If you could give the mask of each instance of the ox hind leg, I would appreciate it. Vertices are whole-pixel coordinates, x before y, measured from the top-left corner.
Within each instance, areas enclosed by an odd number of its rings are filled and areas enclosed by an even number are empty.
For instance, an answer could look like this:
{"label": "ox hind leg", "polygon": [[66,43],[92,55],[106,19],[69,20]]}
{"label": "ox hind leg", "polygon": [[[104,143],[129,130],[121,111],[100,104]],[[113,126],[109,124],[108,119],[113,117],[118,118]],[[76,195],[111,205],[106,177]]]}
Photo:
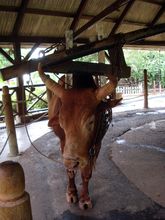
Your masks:
{"label": "ox hind leg", "polygon": [[68,181],[68,185],[66,194],[66,198],[68,203],[76,203],[78,201],[78,197],[77,190],[75,183],[75,171],[71,171],[67,169]]}
{"label": "ox hind leg", "polygon": [[79,201],[79,207],[84,210],[85,209],[92,208],[92,203],[90,198],[89,195],[88,187],[89,181],[92,175],[92,168],[90,164],[88,165],[84,168],[81,171],[82,184],[82,188]]}

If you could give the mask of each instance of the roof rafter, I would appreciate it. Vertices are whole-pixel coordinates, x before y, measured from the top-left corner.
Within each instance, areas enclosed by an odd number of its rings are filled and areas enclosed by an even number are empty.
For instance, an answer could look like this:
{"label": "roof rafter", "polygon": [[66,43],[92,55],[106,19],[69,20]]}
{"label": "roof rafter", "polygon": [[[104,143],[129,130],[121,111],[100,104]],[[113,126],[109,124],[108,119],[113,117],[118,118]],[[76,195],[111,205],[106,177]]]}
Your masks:
{"label": "roof rafter", "polygon": [[165,11],[165,2],[164,5],[162,5],[155,17],[154,17],[152,21],[149,25],[149,26],[153,26],[155,23],[156,25],[156,23]]}
{"label": "roof rafter", "polygon": [[156,0],[137,0],[140,1],[144,2],[158,5],[162,5],[164,3],[159,2]]}
{"label": "roof rafter", "polygon": [[96,16],[94,17],[88,22],[79,29],[74,33],[74,37],[76,37],[86,30],[97,22],[104,19],[107,16],[112,12],[118,9],[119,9],[119,7],[125,3],[129,1],[130,0],[116,0],[116,1],[106,8]]}
{"label": "roof rafter", "polygon": [[[72,13],[57,11],[48,10],[42,9],[37,9],[27,8],[25,13],[41,15],[46,16],[55,16],[59,17],[74,18],[74,14]],[[12,6],[0,6],[0,11],[17,12],[18,12],[18,7]],[[129,20],[125,20],[121,23],[130,25],[145,26],[145,25],[147,26],[148,25],[142,22],[137,22]],[[94,16],[85,14],[82,14],[81,17],[83,19],[89,20],[94,18]],[[117,21],[117,19],[112,18],[108,17],[104,19],[104,21],[109,22],[116,23]]]}
{"label": "roof rafter", "polygon": [[89,0],[82,0],[77,11],[76,15],[74,16],[74,20],[73,20],[71,25],[70,27],[71,31],[72,29],[74,32],[77,27],[79,21],[82,15],[84,9],[88,1]]}
{"label": "roof rafter", "polygon": [[125,17],[132,6],[134,4],[135,0],[130,0],[123,11],[121,15],[117,20],[117,21],[113,27],[109,35],[109,36],[113,34],[115,34],[115,33],[121,24],[124,19],[124,17]]}
{"label": "roof rafter", "polygon": [[24,16],[24,14],[26,10],[29,0],[23,1],[25,0],[22,0],[21,5],[19,9],[17,17],[13,28],[12,34],[14,35],[18,35],[19,30],[22,22],[22,20]]}

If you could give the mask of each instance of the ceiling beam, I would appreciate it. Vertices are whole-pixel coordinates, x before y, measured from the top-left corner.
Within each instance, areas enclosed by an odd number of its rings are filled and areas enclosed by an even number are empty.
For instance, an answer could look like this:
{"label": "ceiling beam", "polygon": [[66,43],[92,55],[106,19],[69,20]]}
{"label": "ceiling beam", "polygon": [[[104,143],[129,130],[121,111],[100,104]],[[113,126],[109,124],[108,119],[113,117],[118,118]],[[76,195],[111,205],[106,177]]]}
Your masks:
{"label": "ceiling beam", "polygon": [[[46,16],[53,16],[69,18],[74,18],[74,14],[72,13],[56,11],[47,10],[43,9],[35,9],[27,8],[25,13],[28,14],[34,14]],[[0,6],[0,11],[4,11],[16,13],[18,12],[18,7],[12,6]],[[124,20],[122,23],[124,24],[140,26],[144,26],[148,24],[141,22],[137,22],[129,20]],[[82,16],[81,14],[81,19],[84,19],[89,20],[94,18],[94,16],[90,15],[83,14]],[[118,20],[113,18],[108,17],[103,20],[106,22],[116,23],[117,21]]]}
{"label": "ceiling beam", "polygon": [[14,35],[18,35],[20,27],[21,27],[22,21],[27,7],[29,0],[23,1],[25,0],[22,0],[21,3],[17,16],[13,29],[12,34]]}
{"label": "ceiling beam", "polygon": [[157,46],[164,47],[165,47],[165,41],[151,41],[147,40],[149,41],[145,40],[140,40],[142,41],[138,41],[133,43],[129,43],[124,46],[128,46],[126,45],[131,46],[137,46],[135,45],[139,46],[137,45],[148,46],[154,46],[159,47]]}
{"label": "ceiling beam", "polygon": [[97,22],[104,19],[107,16],[114,11],[118,10],[121,6],[122,5],[130,0],[116,0],[116,1],[106,8],[96,16],[91,19],[91,20],[84,25],[74,33],[74,38],[78,36],[83,32],[93,25]]}
{"label": "ceiling beam", "polygon": [[117,21],[113,27],[109,35],[109,36],[116,33],[117,30],[122,23],[124,19],[124,18],[127,14],[128,12],[131,8],[135,1],[136,0],[130,0],[124,9],[122,13],[118,19],[117,20]]}
{"label": "ceiling beam", "polygon": [[74,32],[77,27],[80,19],[82,15],[83,11],[87,4],[88,0],[81,0],[81,2],[77,11],[76,15],[75,15],[71,25],[70,27],[71,31],[72,29]]}
{"label": "ceiling beam", "polygon": [[165,2],[164,5],[162,5],[155,17],[154,17],[152,21],[149,25],[150,26],[152,26],[157,23],[157,22],[162,15],[165,11]]}
{"label": "ceiling beam", "polygon": [[13,64],[15,63],[13,59],[11,57],[6,51],[1,48],[0,47],[0,52],[7,60]]}
{"label": "ceiling beam", "polygon": [[[16,37],[12,35],[8,36],[6,36],[0,35],[0,42],[7,43],[19,42],[26,43],[36,43],[34,42],[43,43],[58,43],[66,41],[64,37],[57,37],[41,36],[16,36]],[[80,43],[87,43],[90,41],[86,38],[79,38],[75,40],[75,42]]]}

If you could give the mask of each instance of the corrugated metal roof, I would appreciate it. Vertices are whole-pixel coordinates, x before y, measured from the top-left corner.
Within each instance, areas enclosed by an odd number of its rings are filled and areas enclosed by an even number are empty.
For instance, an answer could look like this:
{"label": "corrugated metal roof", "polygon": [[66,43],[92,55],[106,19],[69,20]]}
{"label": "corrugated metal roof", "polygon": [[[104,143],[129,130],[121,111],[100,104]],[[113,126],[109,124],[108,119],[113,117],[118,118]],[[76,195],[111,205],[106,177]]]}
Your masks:
{"label": "corrugated metal roof", "polygon": [[[47,42],[54,43],[52,42],[59,38],[64,38],[66,30],[68,30],[77,14],[80,4],[83,0],[29,0],[26,9],[22,6],[27,1],[15,0],[0,0],[0,44],[7,43],[7,40],[10,43],[20,37],[24,37],[24,43],[33,42],[33,40],[29,37],[35,37],[35,43],[39,38],[41,42],[43,36],[44,38],[43,43],[47,37]],[[121,23],[117,28],[115,33],[123,32],[124,33],[146,27],[151,23],[158,14],[160,10],[165,10],[165,4],[164,0],[136,0],[124,17]],[[84,0],[87,4],[84,7],[75,30],[76,31],[112,4],[118,0]],[[105,37],[110,34],[112,29],[124,11],[126,6],[130,0],[128,0],[120,7],[108,14],[99,21],[102,25],[103,30]],[[97,34],[96,27],[96,23],[95,23],[80,34],[77,39],[83,38],[85,41],[95,37]],[[161,12],[160,16],[156,20],[155,24],[164,23],[165,25],[165,12]],[[153,39],[159,41],[165,41],[164,33],[149,39]],[[18,32],[14,33],[14,27],[17,28]]]}

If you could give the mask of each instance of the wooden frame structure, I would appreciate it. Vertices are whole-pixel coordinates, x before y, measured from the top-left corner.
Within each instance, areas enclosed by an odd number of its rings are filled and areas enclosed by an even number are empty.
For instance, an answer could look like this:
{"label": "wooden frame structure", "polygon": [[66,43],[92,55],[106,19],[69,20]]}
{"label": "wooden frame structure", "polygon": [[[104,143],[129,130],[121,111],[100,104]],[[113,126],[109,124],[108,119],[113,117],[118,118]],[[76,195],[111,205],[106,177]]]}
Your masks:
{"label": "wooden frame structure", "polygon": [[[83,72],[87,74],[106,75],[112,72],[120,77],[130,77],[130,69],[125,62],[122,47],[125,45],[144,46],[142,45],[157,46],[165,46],[165,39],[157,40],[147,40],[152,36],[158,36],[165,32],[165,19],[163,23],[165,8],[165,4],[163,0],[118,0],[101,2],[104,6],[101,10],[97,9],[97,14],[87,13],[91,7],[88,0],[81,0],[77,7],[76,11],[68,10],[52,10],[52,8],[32,7],[31,0],[20,0],[18,4],[12,5],[8,4],[0,5],[0,17],[3,13],[15,15],[15,20],[13,20],[13,25],[7,35],[2,32],[0,35],[0,52],[13,66],[8,67],[0,70],[4,80],[7,80],[17,76],[18,82],[18,111],[20,116],[27,110],[22,108],[21,102],[25,94],[22,76],[25,72],[34,72],[37,68],[38,62],[42,62],[46,71],[51,71],[68,73],[72,72],[75,73],[81,70]],[[61,36],[53,35],[55,36],[45,35],[32,35],[23,33],[22,31],[25,26],[25,21],[28,16],[42,16],[46,19],[48,18],[69,19],[70,23],[69,22],[65,30],[69,29],[73,31],[73,40],[74,48],[65,51],[65,48],[57,53],[53,53],[38,60],[29,60],[34,51],[41,45],[46,44],[50,45],[55,43],[60,44],[65,44],[65,32]],[[74,59],[97,52],[102,50],[108,50],[108,54],[106,54],[110,62],[110,66],[102,63],[96,64],[73,62]],[[149,21],[145,21],[132,19],[129,16],[136,4],[146,4],[152,8],[155,7],[153,15]],[[93,43],[87,33],[97,24],[106,22],[108,24],[111,23],[111,28],[105,38],[105,35],[101,41],[96,39]],[[30,45],[31,49],[29,53],[22,60],[21,53],[21,49],[22,45]],[[121,25],[139,27],[125,33],[119,34]],[[14,51],[14,59],[3,49],[3,45],[12,46]],[[118,16],[111,16],[111,14],[117,13],[120,12]],[[60,4],[63,0],[59,2],[57,0],[57,4]]]}

